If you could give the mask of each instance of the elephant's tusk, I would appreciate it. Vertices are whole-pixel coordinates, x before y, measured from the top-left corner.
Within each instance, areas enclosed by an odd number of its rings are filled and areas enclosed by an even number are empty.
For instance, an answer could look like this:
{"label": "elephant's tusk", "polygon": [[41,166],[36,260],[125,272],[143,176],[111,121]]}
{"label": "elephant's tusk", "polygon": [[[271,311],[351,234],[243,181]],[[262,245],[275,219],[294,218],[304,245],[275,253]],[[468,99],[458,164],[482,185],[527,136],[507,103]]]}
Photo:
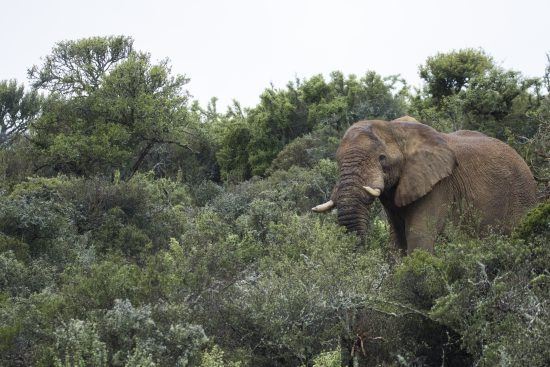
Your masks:
{"label": "elephant's tusk", "polygon": [[333,208],[334,206],[334,202],[331,200],[328,201],[328,202],[318,205],[312,208],[311,210],[317,212],[324,212]]}
{"label": "elephant's tusk", "polygon": [[376,197],[380,196],[381,192],[380,189],[374,189],[369,186],[363,186],[364,189],[371,195],[375,197]]}

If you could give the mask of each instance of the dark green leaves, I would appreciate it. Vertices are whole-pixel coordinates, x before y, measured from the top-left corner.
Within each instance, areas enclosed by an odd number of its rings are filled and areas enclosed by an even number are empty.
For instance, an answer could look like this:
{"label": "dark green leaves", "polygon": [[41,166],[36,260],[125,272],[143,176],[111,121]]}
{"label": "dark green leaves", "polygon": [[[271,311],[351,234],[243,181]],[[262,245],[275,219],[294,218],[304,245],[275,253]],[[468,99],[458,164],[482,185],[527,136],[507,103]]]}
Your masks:
{"label": "dark green leaves", "polygon": [[113,36],[109,37],[94,37],[82,39],[75,41],[67,41],[59,42],[52,50],[52,54],[45,57],[43,65],[39,66],[34,66],[28,70],[28,74],[35,88],[39,88],[68,95],[88,95],[99,88],[103,77],[109,72],[112,67],[129,56],[133,49],[133,39],[125,36]]}
{"label": "dark green leaves", "polygon": [[42,97],[34,90],[26,93],[23,85],[18,85],[16,80],[0,81],[0,147],[27,130],[29,122],[38,116],[41,108]]}
{"label": "dark green leaves", "polygon": [[61,59],[60,63],[68,66],[70,73],[62,78],[39,84],[52,92],[44,106],[42,117],[31,126],[33,145],[41,159],[36,168],[48,172],[74,173],[87,176],[98,174],[109,176],[119,169],[125,179],[131,177],[145,165],[149,154],[161,145],[170,144],[189,149],[189,137],[193,129],[193,124],[187,109],[188,93],[183,88],[188,80],[182,76],[172,76],[167,60],[156,64],[152,63],[148,54],[131,51],[131,40],[124,38],[94,38],[60,44],[47,59],[47,67],[57,67],[53,60]]}

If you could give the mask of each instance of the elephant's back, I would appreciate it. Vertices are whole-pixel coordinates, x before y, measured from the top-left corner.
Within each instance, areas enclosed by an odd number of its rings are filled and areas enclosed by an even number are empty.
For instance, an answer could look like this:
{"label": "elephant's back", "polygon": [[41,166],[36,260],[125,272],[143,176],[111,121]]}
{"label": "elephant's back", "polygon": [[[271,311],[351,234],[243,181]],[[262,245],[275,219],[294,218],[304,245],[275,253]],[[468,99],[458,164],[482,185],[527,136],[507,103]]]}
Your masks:
{"label": "elephant's back", "polygon": [[466,195],[487,220],[487,224],[503,224],[509,228],[530,208],[536,203],[536,185],[532,174],[527,164],[515,150],[500,140],[489,137],[479,132],[462,130],[447,135],[446,139],[456,156],[458,165],[455,170],[457,189],[463,191]]}

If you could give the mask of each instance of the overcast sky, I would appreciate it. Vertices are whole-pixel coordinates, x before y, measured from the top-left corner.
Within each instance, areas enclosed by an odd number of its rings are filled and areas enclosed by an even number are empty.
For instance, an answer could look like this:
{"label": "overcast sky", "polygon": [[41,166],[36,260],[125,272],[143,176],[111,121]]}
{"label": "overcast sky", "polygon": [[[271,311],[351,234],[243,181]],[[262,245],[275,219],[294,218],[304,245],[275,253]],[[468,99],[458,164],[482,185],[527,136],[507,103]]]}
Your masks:
{"label": "overcast sky", "polygon": [[550,51],[550,0],[453,0],[362,0],[325,1],[321,0],[180,0],[129,1],[113,0],[0,0],[0,79],[26,80],[26,70],[45,56],[58,41],[94,36],[123,34],[134,38],[136,49],[150,52],[154,60],[170,58],[173,72],[186,75],[192,79],[187,89],[204,104],[213,96],[217,96],[222,107],[236,99],[246,106],[257,104],[259,95],[270,83],[283,88],[289,80],[337,70],[362,75],[368,70],[374,70],[383,75],[400,74],[411,84],[419,86],[418,67],[430,55],[466,47],[483,48],[503,67],[516,69],[528,76],[542,76],[546,63],[546,53]]}

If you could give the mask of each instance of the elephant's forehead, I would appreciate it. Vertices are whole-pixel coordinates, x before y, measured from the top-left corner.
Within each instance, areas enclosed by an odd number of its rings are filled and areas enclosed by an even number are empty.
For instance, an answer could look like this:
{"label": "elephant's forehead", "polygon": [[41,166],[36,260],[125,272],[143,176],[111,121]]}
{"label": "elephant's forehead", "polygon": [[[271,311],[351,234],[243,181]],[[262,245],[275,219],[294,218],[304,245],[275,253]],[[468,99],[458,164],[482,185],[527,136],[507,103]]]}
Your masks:
{"label": "elephant's forehead", "polygon": [[349,156],[355,157],[358,153],[364,155],[376,148],[380,145],[379,139],[377,139],[373,131],[367,126],[359,126],[353,129],[349,128],[344,136],[337,151],[337,157],[339,160],[344,159]]}
{"label": "elephant's forehead", "polygon": [[372,125],[368,122],[358,122],[353,125],[348,129],[344,135],[342,142],[352,143],[353,142],[373,140],[376,139],[372,129]]}

